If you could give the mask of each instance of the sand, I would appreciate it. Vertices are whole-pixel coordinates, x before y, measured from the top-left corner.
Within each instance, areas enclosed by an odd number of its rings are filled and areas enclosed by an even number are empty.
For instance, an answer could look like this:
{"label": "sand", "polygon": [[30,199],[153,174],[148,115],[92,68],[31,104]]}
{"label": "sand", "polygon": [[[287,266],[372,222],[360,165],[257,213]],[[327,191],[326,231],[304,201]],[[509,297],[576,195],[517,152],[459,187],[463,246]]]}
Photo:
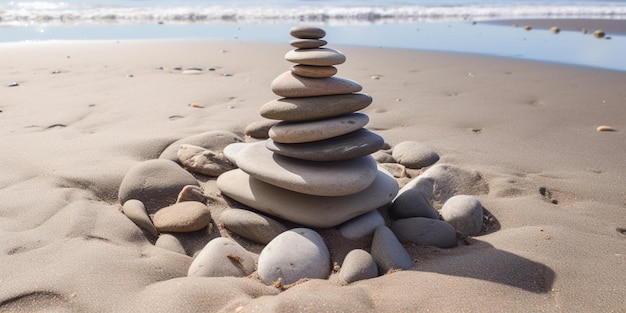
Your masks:
{"label": "sand", "polygon": [[[169,41],[32,42],[0,44],[0,53],[0,259],[0,311],[111,312],[418,312],[509,312],[532,311],[559,312],[622,312],[626,306],[626,161],[626,73],[519,60],[459,54],[328,45],[347,54],[347,62],[340,67],[338,76],[358,81],[375,102],[363,111],[370,116],[369,129],[384,137],[391,146],[407,139],[422,142],[436,150],[444,163],[479,172],[488,185],[488,192],[476,196],[496,220],[491,230],[452,250],[407,245],[415,267],[342,287],[335,279],[309,281],[282,291],[251,278],[185,278],[192,257],[154,247],[154,241],[120,212],[116,192],[126,171],[139,162],[154,158],[174,140],[210,130],[227,130],[242,134],[246,126],[261,119],[258,113],[263,104],[276,98],[268,84],[291,65],[282,58],[289,45],[230,41]],[[600,132],[595,129],[604,124],[617,131]],[[186,74],[174,67],[203,69]],[[336,236],[337,230],[322,230],[325,236]]]}

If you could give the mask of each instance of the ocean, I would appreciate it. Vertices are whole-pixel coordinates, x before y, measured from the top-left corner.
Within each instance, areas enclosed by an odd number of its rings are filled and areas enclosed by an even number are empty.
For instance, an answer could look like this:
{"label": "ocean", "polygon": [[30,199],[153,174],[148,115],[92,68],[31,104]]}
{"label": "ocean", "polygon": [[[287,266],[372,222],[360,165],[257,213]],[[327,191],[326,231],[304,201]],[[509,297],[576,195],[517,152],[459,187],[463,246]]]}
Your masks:
{"label": "ocean", "polygon": [[141,39],[226,39],[281,42],[289,42],[288,29],[295,25],[317,25],[327,30],[329,43],[355,45],[475,53],[605,68],[626,71],[626,29],[602,40],[574,31],[563,31],[556,35],[547,30],[524,31],[522,27],[496,25],[488,22],[503,19],[595,19],[626,20],[626,0],[598,1],[577,1],[471,0],[467,1],[449,0],[398,0],[394,1],[352,0],[275,0],[271,1],[217,0],[202,1],[198,0],[169,1],[159,0],[68,0],[64,1],[0,1],[0,42],[11,42],[49,40],[118,40]]}

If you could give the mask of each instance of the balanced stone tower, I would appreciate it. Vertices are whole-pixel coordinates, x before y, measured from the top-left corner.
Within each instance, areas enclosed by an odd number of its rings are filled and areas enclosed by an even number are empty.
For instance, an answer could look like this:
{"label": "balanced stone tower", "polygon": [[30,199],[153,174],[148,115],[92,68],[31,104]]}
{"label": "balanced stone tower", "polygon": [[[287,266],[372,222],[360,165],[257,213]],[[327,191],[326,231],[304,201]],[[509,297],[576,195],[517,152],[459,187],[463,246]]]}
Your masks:
{"label": "balanced stone tower", "polygon": [[343,64],[347,58],[341,52],[324,47],[327,43],[323,38],[326,31],[313,27],[293,27],[289,33],[296,38],[289,43],[296,48],[286,53],[285,59],[296,64],[288,71],[278,76],[271,84],[272,91],[283,98],[271,101],[262,106],[260,113],[264,118],[282,120],[269,130],[270,139],[248,145],[233,156],[239,168],[220,175],[217,182],[222,193],[235,200],[265,213],[306,226],[315,227],[333,227],[353,218],[374,210],[390,202],[398,192],[398,186],[394,178],[378,169],[377,164],[370,154],[379,150],[384,144],[383,138],[363,127],[370,121],[367,115],[355,112],[369,106],[373,100],[369,95],[359,93],[363,87],[356,82],[335,76],[337,69],[335,65]]}

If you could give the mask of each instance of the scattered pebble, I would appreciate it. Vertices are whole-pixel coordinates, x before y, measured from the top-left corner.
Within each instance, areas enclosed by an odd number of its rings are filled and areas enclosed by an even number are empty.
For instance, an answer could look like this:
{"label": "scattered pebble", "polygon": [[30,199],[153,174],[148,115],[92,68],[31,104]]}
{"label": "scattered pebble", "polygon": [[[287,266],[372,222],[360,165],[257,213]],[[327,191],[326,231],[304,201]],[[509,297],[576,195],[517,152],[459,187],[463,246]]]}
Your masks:
{"label": "scattered pebble", "polygon": [[186,252],[180,241],[174,236],[170,234],[161,234],[158,238],[155,243],[155,246],[158,247],[177,253],[186,255]]}
{"label": "scattered pebble", "polygon": [[132,199],[127,201],[123,205],[123,213],[132,221],[138,226],[143,229],[150,233],[152,236],[157,237],[159,233],[150,219],[143,203],[138,200]]}
{"label": "scattered pebble", "polygon": [[406,168],[418,169],[429,166],[435,163],[439,160],[439,155],[429,147],[419,142],[413,141],[402,141],[392,148],[392,156],[398,163],[408,167]]}
{"label": "scattered pebble", "polygon": [[238,235],[257,243],[264,244],[268,243],[281,233],[287,230],[285,226],[272,218],[243,209],[233,209],[224,210],[221,215],[220,219],[225,228]]}
{"label": "scattered pebble", "polygon": [[254,257],[233,239],[221,237],[219,237],[212,240],[204,247],[191,264],[188,271],[188,277],[244,277],[254,272],[255,266]]}
{"label": "scattered pebble", "polygon": [[20,85],[16,82],[12,82],[7,85],[9,87],[16,87]]}
{"label": "scattered pebble", "polygon": [[439,211],[443,220],[450,224],[459,232],[468,236],[473,236],[477,235],[481,232],[483,223],[483,206],[475,197],[467,195],[456,195],[447,200]]}
{"label": "scattered pebble", "polygon": [[372,75],[370,78],[374,80],[378,80],[382,77],[379,75]]}
{"label": "scattered pebble", "polygon": [[395,235],[387,226],[383,225],[376,228],[371,245],[371,254],[380,272],[384,274],[391,270],[403,269],[402,270],[410,269],[413,265],[411,257]]}
{"label": "scattered pebble", "polygon": [[372,256],[367,251],[360,249],[356,249],[351,251],[346,255],[339,273],[339,277],[343,282],[350,283],[361,280],[373,278],[378,276],[378,271],[377,266]]}
{"label": "scattered pebble", "polygon": [[154,214],[153,221],[156,229],[162,232],[191,232],[199,230],[207,226],[211,219],[211,215],[207,206],[203,202],[189,201],[183,201],[161,209]]}
{"label": "scattered pebble", "polygon": [[616,129],[610,126],[609,126],[604,125],[597,127],[597,131],[604,132],[611,132],[616,131]]}
{"label": "scattered pebble", "polygon": [[525,25],[524,29],[527,31],[529,31],[533,28],[529,25]]}
{"label": "scattered pebble", "polygon": [[560,32],[560,28],[555,26],[551,28],[551,32],[555,34],[558,34]]}
{"label": "scattered pebble", "polygon": [[191,107],[196,108],[204,108],[204,106],[199,104],[195,102],[192,103],[188,105]]}
{"label": "scattered pebble", "polygon": [[600,39],[605,37],[606,34],[605,33],[603,30],[596,30],[594,33],[594,35],[595,37]]}
{"label": "scattered pebble", "polygon": [[195,173],[216,177],[225,172],[233,169],[236,167],[224,156],[223,152],[207,149],[199,146],[187,144],[181,144],[177,154],[179,162],[188,170]]}

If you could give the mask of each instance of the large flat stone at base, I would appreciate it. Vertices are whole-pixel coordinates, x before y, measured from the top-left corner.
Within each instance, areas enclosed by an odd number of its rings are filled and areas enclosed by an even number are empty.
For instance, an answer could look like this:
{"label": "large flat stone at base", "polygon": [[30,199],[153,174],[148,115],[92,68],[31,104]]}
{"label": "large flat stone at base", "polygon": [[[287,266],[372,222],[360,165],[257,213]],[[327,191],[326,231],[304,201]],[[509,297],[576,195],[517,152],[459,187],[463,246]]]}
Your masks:
{"label": "large flat stone at base", "polygon": [[334,197],[321,197],[294,192],[265,183],[250,176],[238,168],[220,175],[217,180],[217,185],[223,194],[241,203],[268,214],[309,227],[316,227],[321,228],[332,227],[388,204],[395,196],[398,190],[397,182],[387,174],[378,172],[374,181],[369,187],[362,191],[353,195]]}
{"label": "large flat stone at base", "polygon": [[354,132],[329,139],[311,142],[290,144],[273,142],[271,139],[266,141],[266,147],[270,150],[281,155],[304,160],[317,161],[334,161],[347,160],[368,155],[377,151],[384,145],[384,139],[378,135],[363,128]]}
{"label": "large flat stone at base", "polygon": [[283,98],[271,101],[263,105],[260,110],[260,115],[266,118],[271,119],[287,121],[302,121],[313,120],[332,117],[357,111],[366,108],[372,103],[372,99],[369,95],[355,93],[349,94],[296,98]]}
{"label": "large flat stone at base", "polygon": [[320,196],[342,196],[357,193],[368,187],[376,177],[377,165],[373,158],[369,155],[344,161],[320,162],[302,160],[286,157],[273,153],[265,147],[265,142],[258,142],[250,145],[239,152],[236,157],[236,161],[239,168],[254,177],[267,183],[296,192]]}

